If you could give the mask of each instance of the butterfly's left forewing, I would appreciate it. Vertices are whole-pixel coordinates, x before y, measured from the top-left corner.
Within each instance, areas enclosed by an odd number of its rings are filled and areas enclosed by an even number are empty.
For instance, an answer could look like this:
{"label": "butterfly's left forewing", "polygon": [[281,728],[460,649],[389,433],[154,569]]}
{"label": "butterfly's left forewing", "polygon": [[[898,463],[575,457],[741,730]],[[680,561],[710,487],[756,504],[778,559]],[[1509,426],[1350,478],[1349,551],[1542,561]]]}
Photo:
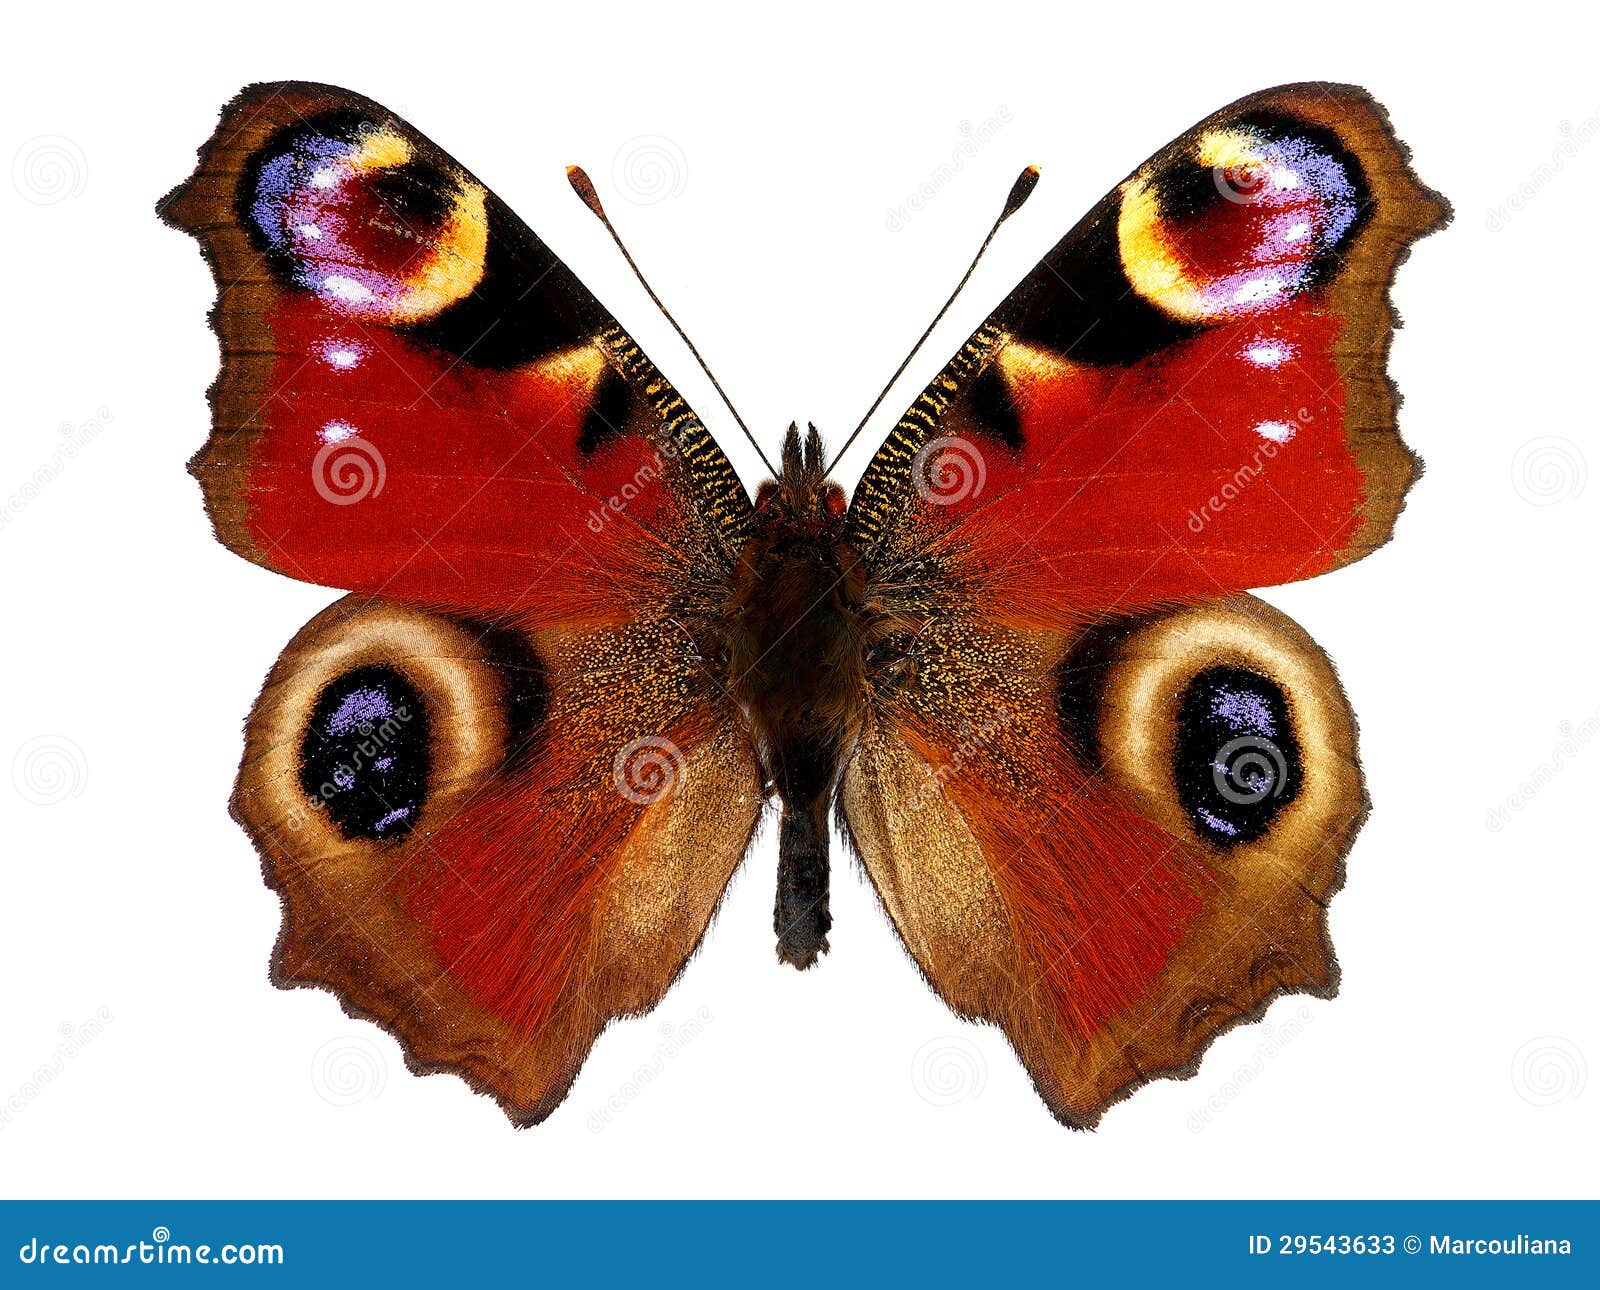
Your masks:
{"label": "butterfly's left forewing", "polygon": [[731,468],[698,419],[616,322],[542,241],[461,164],[380,105],[342,89],[297,83],[253,86],[228,105],[194,175],[162,202],[164,217],[198,237],[218,281],[213,321],[222,346],[222,368],[212,392],[213,435],[192,462],[220,539],[239,554],[286,575],[347,590],[465,608],[516,609],[554,622],[589,613],[690,562],[730,565],[748,523],[749,504]]}
{"label": "butterfly's left forewing", "polygon": [[749,520],[750,506],[720,449],[667,381],[549,249],[461,165],[379,104],[331,86],[255,85],[228,106],[194,176],[165,200],[162,213],[199,239],[217,278],[222,369],[212,393],[214,431],[194,461],[219,538],[239,554],[286,575],[355,592],[304,627],[278,661],[250,717],[234,805],[285,904],[273,979],[332,988],[348,1010],[389,1027],[416,1068],[462,1073],[523,1123],[543,1118],[564,1096],[594,1038],[611,1018],[652,1008],[694,949],[754,829],[764,793],[756,759],[731,703],[697,663],[695,623],[714,607]]}
{"label": "butterfly's left forewing", "polygon": [[1407,244],[1443,219],[1444,204],[1416,181],[1380,107],[1350,87],[1302,85],[1256,94],[1211,116],[1140,167],[1052,250],[917,400],[869,466],[850,505],[849,534],[870,565],[868,596],[900,632],[902,657],[879,688],[840,794],[849,834],[905,942],[936,989],[959,1013],[1002,1025],[1059,1118],[1084,1125],[1145,1078],[1190,1070],[1210,1039],[1284,990],[1331,991],[1337,977],[1324,912],[1366,808],[1350,711],[1328,660],[1302,630],[1242,590],[1308,577],[1356,559],[1386,539],[1416,468],[1394,428],[1395,395],[1384,368],[1392,323],[1387,288]]}

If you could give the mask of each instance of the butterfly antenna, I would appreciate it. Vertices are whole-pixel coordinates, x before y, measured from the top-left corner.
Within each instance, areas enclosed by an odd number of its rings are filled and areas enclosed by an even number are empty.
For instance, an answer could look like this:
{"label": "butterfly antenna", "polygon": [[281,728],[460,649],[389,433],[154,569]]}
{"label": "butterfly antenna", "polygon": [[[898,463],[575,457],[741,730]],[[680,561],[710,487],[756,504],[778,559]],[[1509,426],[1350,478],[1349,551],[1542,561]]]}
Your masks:
{"label": "butterfly antenna", "polygon": [[1017,212],[1031,195],[1038,181],[1040,172],[1037,166],[1029,166],[1021,172],[1011,188],[1001,212],[981,244],[971,263],[944,304],[911,349],[828,466],[827,473],[831,473],[873,416],[972,277],[983,256],[1004,222]]}
{"label": "butterfly antenna", "polygon": [[572,188],[609,234],[642,287],[679,336],[706,376],[727,409],[752,445],[771,476],[776,479],[778,474],[703,357],[645,277],[604,210],[592,181],[580,166],[567,166],[567,177]]}

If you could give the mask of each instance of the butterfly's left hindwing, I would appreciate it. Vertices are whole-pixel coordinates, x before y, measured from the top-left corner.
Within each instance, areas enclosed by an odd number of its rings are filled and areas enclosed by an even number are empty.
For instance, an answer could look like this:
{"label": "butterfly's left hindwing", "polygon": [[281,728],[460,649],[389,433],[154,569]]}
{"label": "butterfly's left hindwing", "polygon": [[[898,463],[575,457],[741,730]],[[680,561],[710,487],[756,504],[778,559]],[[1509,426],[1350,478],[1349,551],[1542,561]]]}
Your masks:
{"label": "butterfly's left hindwing", "polygon": [[1145,1078],[1190,1071],[1210,1039],[1284,990],[1331,993],[1337,978],[1324,912],[1366,808],[1350,710],[1326,657],[1296,625],[1241,591],[1311,576],[1357,559],[1387,538],[1416,468],[1395,429],[1396,396],[1384,369],[1392,326],[1387,288],[1408,243],[1443,220],[1445,205],[1416,181],[1380,107],[1351,87],[1304,85],[1263,92],[1223,109],[1164,148],[1102,201],[1005,300],[910,409],[870,464],[851,503],[848,532],[868,567],[867,602],[901,630],[842,783],[841,804],[850,835],[908,949],[953,1009],[1003,1026],[1057,1116],[1083,1126]]}
{"label": "butterfly's left hindwing", "polygon": [[652,1008],[692,954],[754,829],[764,795],[752,750],[725,708],[701,695],[657,623],[577,633],[501,625],[349,596],[310,622],[282,653],[251,715],[233,809],[261,850],[267,881],[284,897],[284,921],[272,962],[277,984],[330,987],[356,1015],[368,1016],[395,1032],[415,1068],[455,1071],[493,1095],[520,1124],[541,1120],[563,1098],[596,1035],[610,1019]]}
{"label": "butterfly's left hindwing", "polygon": [[283,928],[271,963],[277,983],[320,985],[396,1034],[415,1068],[459,1072],[522,1124],[543,1118],[563,1098],[594,1038],[610,1019],[652,1008],[695,947],[756,824],[764,788],[735,709],[697,663],[695,624],[714,609],[750,517],[750,505],[721,452],[684,401],[552,252],[461,165],[378,104],[330,86],[252,86],[227,108],[194,176],[163,202],[163,215],[198,237],[218,280],[214,325],[223,347],[211,438],[192,463],[220,539],[241,555],[289,576],[357,592],[305,626],[278,661],[250,718],[234,804],[283,900]]}

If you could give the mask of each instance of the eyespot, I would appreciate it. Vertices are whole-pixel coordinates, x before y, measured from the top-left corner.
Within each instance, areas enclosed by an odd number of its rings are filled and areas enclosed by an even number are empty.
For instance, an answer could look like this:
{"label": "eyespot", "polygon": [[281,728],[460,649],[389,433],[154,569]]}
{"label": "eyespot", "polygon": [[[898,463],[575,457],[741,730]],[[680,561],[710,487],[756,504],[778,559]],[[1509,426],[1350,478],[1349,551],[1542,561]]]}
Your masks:
{"label": "eyespot", "polygon": [[1223,665],[1205,668],[1190,678],[1178,706],[1173,752],[1173,771],[1178,798],[1197,833],[1222,847],[1258,839],[1298,793],[1301,771],[1300,751],[1285,696],[1274,680],[1244,667]]}
{"label": "eyespot", "polygon": [[275,134],[251,159],[241,179],[239,201],[244,222],[284,279],[320,298],[329,309],[349,317],[397,325],[426,322],[473,291],[485,274],[488,228],[485,189],[443,162],[423,155],[399,129],[336,112]]}
{"label": "eyespot", "polygon": [[469,801],[493,776],[519,773],[543,748],[550,691],[543,663],[527,634],[393,604],[351,598],[338,602],[306,625],[280,657],[251,716],[236,802],[253,831],[275,837],[298,856],[329,859],[338,856],[358,865],[373,847],[386,847],[432,831]]}
{"label": "eyespot", "polygon": [[416,826],[429,788],[431,767],[427,710],[420,692],[402,673],[390,667],[364,666],[351,669],[325,686],[317,699],[301,742],[300,785],[308,800],[321,805],[344,837],[383,840],[402,838]]}
{"label": "eyespot", "polygon": [[1278,114],[1258,113],[1200,133],[1183,152],[1163,154],[1142,169],[1122,187],[1117,228],[1119,252],[1125,276],[1139,295],[1182,322],[1216,322],[1270,311],[1319,281],[1327,265],[1355,234],[1370,201],[1360,163],[1331,131]]}
{"label": "eyespot", "polygon": [[1320,845],[1332,834],[1353,828],[1362,798],[1352,715],[1330,665],[1316,644],[1293,622],[1251,596],[1235,596],[1215,606],[1109,619],[1085,631],[1057,666],[1057,702],[1063,735],[1082,764],[1175,836],[1233,866],[1291,844]]}

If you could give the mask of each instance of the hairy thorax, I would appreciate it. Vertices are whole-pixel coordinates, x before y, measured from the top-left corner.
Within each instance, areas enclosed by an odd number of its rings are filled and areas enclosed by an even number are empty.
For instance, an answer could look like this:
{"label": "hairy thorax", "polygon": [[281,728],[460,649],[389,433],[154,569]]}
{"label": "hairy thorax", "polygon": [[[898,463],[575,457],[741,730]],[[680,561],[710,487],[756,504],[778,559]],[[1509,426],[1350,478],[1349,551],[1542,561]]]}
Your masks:
{"label": "hairy thorax", "polygon": [[763,748],[781,757],[784,749],[805,747],[833,753],[846,745],[859,721],[866,697],[864,665],[867,635],[862,606],[863,574],[855,551],[821,524],[782,518],[760,527],[743,552],[729,618],[728,663],[731,690],[742,705]]}

